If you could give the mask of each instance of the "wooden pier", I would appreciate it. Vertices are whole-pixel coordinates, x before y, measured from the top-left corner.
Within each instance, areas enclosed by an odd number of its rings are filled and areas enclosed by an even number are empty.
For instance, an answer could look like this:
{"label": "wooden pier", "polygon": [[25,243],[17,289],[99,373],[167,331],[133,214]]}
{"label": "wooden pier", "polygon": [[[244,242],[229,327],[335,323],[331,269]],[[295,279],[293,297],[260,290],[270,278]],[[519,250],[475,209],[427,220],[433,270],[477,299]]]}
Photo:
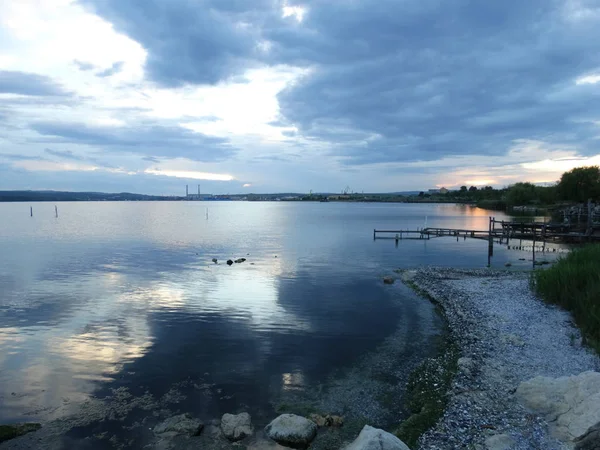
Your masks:
{"label": "wooden pier", "polygon": [[[489,223],[488,230],[483,230],[427,227],[419,229],[381,230],[373,229],[373,239],[390,239],[395,241],[397,246],[399,241],[408,239],[427,240],[438,237],[444,237],[469,238],[480,239],[488,241],[488,265],[490,264],[495,242],[511,249],[511,241],[519,240],[518,246],[513,243],[512,249],[531,249],[533,256],[533,264],[536,265],[536,251],[547,252],[546,243],[567,243],[600,242],[600,234],[594,233],[594,227],[584,230],[572,228],[569,224],[563,224],[540,222],[521,222],[497,220],[493,217],[489,217]],[[522,245],[525,240],[527,245]]]}
{"label": "wooden pier", "polygon": [[572,230],[569,225],[538,222],[513,222],[497,220],[493,217],[489,217],[489,230],[483,230],[429,227],[416,229],[383,230],[373,229],[373,239],[391,239],[395,240],[412,239],[430,239],[434,237],[465,237],[489,240],[495,239],[502,243],[515,239],[524,240],[567,242],[600,241],[600,235],[591,233]]}

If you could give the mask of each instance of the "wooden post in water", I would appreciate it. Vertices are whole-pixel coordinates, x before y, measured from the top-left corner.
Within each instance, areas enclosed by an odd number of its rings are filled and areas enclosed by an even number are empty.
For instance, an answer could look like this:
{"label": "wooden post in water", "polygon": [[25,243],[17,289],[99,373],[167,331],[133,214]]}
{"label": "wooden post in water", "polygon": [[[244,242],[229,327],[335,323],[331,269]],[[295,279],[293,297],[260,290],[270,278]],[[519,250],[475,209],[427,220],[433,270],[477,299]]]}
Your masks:
{"label": "wooden post in water", "polygon": [[58,212],[56,204],[55,207],[55,217],[58,218]]}
{"label": "wooden post in water", "polygon": [[532,255],[532,260],[533,268],[535,268],[536,262],[536,256],[535,251],[536,241],[535,228],[533,228],[533,238]]}
{"label": "wooden post in water", "polygon": [[374,229],[373,232],[373,238],[375,241],[376,237],[376,229]]}
{"label": "wooden post in water", "polygon": [[546,235],[546,224],[544,224],[542,230],[542,253],[545,253]]}
{"label": "wooden post in water", "polygon": [[493,237],[492,230],[493,218],[489,216],[488,240],[488,267],[492,266],[491,265],[491,258],[493,254]]}
{"label": "wooden post in water", "polygon": [[30,217],[33,217],[33,213],[32,206],[30,206]]}

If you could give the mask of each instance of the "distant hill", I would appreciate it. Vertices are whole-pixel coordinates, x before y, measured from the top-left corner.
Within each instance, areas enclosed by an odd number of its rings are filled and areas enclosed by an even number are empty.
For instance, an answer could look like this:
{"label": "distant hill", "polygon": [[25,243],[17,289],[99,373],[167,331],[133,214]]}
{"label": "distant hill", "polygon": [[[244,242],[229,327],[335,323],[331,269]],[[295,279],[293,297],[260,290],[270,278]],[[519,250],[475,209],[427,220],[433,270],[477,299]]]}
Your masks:
{"label": "distant hill", "polygon": [[44,201],[140,201],[183,200],[183,197],[163,196],[158,196],[128,193],[112,193],[90,192],[74,192],[52,191],[0,191],[0,202]]}
{"label": "distant hill", "polygon": [[[137,194],[125,192],[119,193],[85,192],[71,192],[46,190],[42,191],[32,190],[16,190],[12,191],[0,191],[0,202],[41,202],[46,201],[50,202],[71,201],[179,201],[186,200],[186,197],[176,196],[164,196]],[[247,193],[215,196],[208,195],[201,200],[256,200],[272,200],[288,198],[311,199],[306,193],[280,193],[258,194]],[[355,193],[350,195],[356,198],[368,198],[373,201],[384,200],[388,201],[392,197],[405,197],[418,195],[420,191],[406,191],[391,193]],[[313,193],[311,197],[317,200],[321,197],[340,195],[332,193]],[[198,199],[193,195],[188,199],[193,200]]]}

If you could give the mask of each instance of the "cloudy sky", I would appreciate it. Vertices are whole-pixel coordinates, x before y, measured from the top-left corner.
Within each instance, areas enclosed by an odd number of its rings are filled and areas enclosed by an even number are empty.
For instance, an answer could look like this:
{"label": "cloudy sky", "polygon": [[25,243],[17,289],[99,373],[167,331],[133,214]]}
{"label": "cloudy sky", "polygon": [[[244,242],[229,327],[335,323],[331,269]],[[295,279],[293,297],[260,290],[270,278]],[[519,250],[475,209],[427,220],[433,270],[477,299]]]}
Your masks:
{"label": "cloudy sky", "polygon": [[575,165],[600,164],[600,0],[281,0],[5,0],[0,2],[0,189],[35,189],[121,191],[180,195],[187,185],[201,184],[203,192],[339,191],[347,187],[358,192],[418,190],[439,186],[484,185],[504,186],[517,181],[550,182]]}

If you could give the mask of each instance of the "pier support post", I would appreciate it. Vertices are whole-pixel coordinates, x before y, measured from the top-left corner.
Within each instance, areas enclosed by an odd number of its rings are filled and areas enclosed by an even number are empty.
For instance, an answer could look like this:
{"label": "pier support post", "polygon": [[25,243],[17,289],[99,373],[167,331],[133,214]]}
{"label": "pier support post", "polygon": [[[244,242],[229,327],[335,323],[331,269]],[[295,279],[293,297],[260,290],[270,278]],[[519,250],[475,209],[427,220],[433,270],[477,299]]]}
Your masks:
{"label": "pier support post", "polygon": [[493,255],[493,236],[492,231],[493,219],[491,216],[489,219],[488,240],[488,267],[492,266],[491,265],[491,258]]}

